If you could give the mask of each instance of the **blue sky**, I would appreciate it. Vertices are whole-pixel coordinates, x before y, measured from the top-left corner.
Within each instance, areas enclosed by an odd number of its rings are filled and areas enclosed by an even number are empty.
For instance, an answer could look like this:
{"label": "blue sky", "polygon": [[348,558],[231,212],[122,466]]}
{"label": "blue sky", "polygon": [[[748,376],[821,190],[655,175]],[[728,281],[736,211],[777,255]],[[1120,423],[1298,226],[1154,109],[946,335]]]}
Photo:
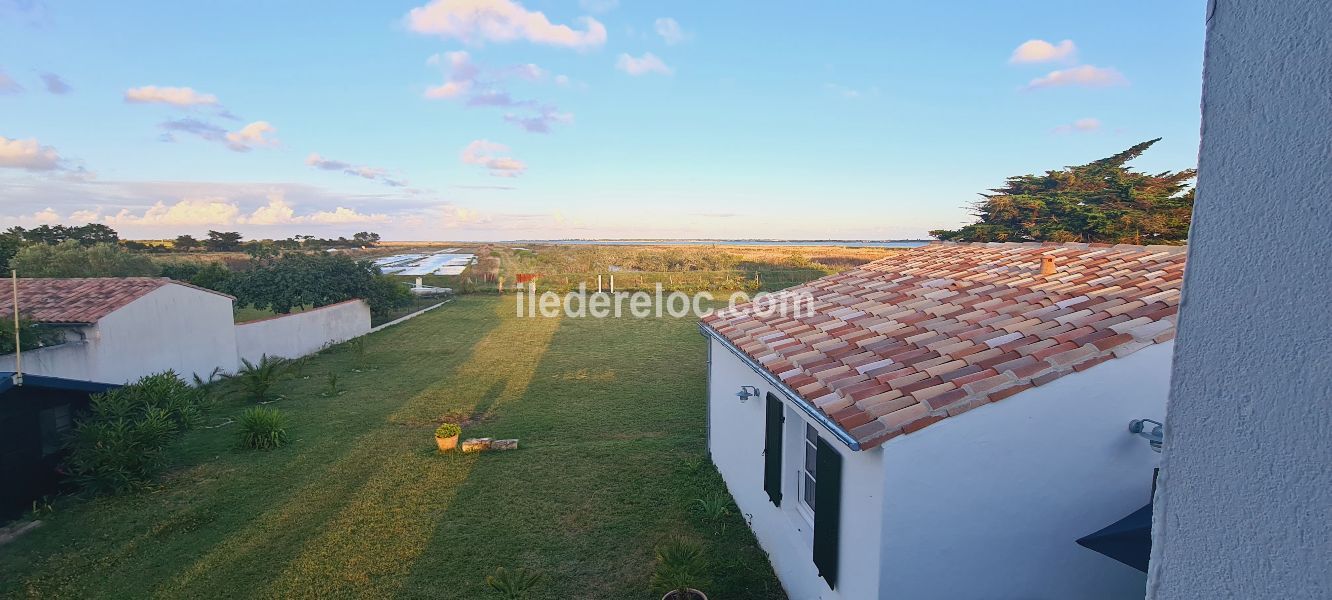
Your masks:
{"label": "blue sky", "polygon": [[1029,1],[798,3],[465,0],[348,2],[186,3],[181,2],[65,3],[0,0],[0,225],[101,221],[139,238],[231,228],[256,237],[377,231],[394,239],[492,239],[630,237],[914,238],[968,221],[966,205],[1005,177],[1090,161],[1150,138],[1165,138],[1135,165],[1153,171],[1189,168],[1197,162],[1204,2]]}

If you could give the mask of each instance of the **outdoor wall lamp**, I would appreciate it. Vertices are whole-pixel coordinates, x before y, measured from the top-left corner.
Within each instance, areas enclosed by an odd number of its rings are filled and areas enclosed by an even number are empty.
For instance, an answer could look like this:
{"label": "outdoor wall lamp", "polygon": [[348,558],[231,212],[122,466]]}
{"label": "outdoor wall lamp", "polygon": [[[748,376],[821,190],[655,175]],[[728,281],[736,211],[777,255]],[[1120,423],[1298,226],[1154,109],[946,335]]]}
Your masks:
{"label": "outdoor wall lamp", "polygon": [[743,404],[749,397],[756,397],[760,395],[759,390],[754,386],[745,385],[740,387],[740,391],[736,395]]}
{"label": "outdoor wall lamp", "polygon": [[[1129,431],[1142,437],[1148,440],[1150,445],[1155,452],[1161,453],[1164,436],[1163,431],[1163,424],[1154,420],[1148,419],[1137,419],[1130,421]],[[1153,425],[1150,429],[1146,426]]]}

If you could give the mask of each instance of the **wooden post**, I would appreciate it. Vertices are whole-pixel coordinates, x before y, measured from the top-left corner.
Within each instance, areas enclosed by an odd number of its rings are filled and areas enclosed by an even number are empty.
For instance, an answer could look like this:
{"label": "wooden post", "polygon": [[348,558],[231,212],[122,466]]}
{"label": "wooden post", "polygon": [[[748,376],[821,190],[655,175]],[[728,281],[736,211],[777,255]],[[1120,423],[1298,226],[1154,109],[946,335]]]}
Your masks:
{"label": "wooden post", "polygon": [[614,276],[613,274],[609,276],[609,289],[611,294],[615,294]]}
{"label": "wooden post", "polygon": [[602,275],[598,274],[597,277],[597,293],[601,293],[602,291]]}
{"label": "wooden post", "polygon": [[497,277],[497,285],[498,293],[502,295],[504,293],[503,282],[503,277]]}

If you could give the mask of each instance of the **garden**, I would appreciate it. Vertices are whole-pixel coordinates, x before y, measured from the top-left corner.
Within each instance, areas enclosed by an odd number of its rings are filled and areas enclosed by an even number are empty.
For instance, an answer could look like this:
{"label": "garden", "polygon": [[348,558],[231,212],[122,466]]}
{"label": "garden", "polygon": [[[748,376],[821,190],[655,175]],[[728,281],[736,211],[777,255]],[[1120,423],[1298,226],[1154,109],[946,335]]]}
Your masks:
{"label": "garden", "polygon": [[[192,392],[170,377],[153,378],[100,400],[73,437],[69,471],[78,492],[35,504],[31,516],[44,522],[0,551],[0,596],[85,598],[119,594],[147,597],[658,598],[680,588],[700,589],[712,598],[784,598],[771,568],[707,458],[705,442],[705,347],[691,319],[517,319],[512,297],[467,295],[412,320],[297,361],[262,361]],[[435,435],[519,440],[516,450],[470,452],[438,449]],[[149,449],[139,462],[116,459],[113,444],[87,444],[90,439]]]}

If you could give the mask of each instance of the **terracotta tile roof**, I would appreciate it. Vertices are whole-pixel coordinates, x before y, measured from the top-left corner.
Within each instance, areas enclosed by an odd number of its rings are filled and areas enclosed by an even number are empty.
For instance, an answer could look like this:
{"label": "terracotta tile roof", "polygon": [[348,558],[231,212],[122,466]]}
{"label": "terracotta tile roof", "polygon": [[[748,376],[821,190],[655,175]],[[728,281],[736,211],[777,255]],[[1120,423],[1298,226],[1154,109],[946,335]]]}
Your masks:
{"label": "terracotta tile roof", "polygon": [[[213,293],[217,292],[166,278],[138,277],[121,278],[19,278],[19,307],[21,315],[36,322],[57,324],[92,323],[152,291],[169,284],[180,285]],[[0,281],[0,317],[13,318],[13,292],[12,281]]]}
{"label": "terracotta tile roof", "polygon": [[[1084,244],[973,244],[935,243],[777,293],[763,306],[790,305],[805,293],[814,299],[812,313],[797,317],[750,303],[703,318],[703,325],[723,337],[833,421],[865,449],[947,418],[1173,337],[1185,261],[1185,247]],[[1055,274],[1040,275],[1041,257],[1055,257]]]}

